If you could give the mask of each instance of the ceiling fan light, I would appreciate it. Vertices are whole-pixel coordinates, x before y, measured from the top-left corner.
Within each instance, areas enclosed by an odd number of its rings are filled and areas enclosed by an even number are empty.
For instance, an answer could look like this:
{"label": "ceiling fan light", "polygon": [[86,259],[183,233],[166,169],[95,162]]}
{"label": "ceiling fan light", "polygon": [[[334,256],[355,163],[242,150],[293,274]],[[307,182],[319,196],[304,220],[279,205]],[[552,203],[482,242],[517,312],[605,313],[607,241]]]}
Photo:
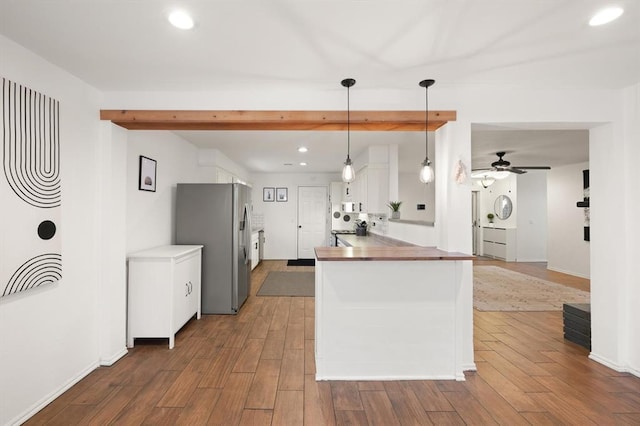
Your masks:
{"label": "ceiling fan light", "polygon": [[477,183],[484,188],[486,188],[490,186],[494,183],[495,183],[495,179],[489,176],[485,176],[485,177],[478,179]]}
{"label": "ceiling fan light", "polygon": [[435,176],[433,167],[431,166],[431,162],[427,159],[425,159],[422,164],[422,166],[419,173],[419,178],[422,183],[428,183],[433,182]]}
{"label": "ceiling fan light", "polygon": [[344,166],[342,172],[342,181],[348,183],[353,182],[355,179],[355,172],[350,158],[347,158],[344,164]]}
{"label": "ceiling fan light", "polygon": [[510,173],[511,172],[502,170],[503,171],[492,171],[491,173],[491,177],[493,177],[495,179],[499,180],[507,178],[510,174]]}

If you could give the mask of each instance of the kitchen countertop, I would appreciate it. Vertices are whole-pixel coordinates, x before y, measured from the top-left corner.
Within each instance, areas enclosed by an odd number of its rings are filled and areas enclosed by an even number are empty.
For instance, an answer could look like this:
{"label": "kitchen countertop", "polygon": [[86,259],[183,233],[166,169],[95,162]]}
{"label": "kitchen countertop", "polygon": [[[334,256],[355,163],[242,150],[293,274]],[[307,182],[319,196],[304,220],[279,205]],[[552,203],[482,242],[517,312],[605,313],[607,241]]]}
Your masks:
{"label": "kitchen countertop", "polygon": [[350,234],[342,234],[337,237],[349,247],[318,247],[314,249],[318,261],[346,261],[369,260],[469,260],[474,260],[474,256],[461,253],[444,251],[436,248],[419,246],[403,241],[370,233],[366,236],[358,236]]}
{"label": "kitchen countertop", "polygon": [[367,247],[315,247],[316,257],[318,261],[407,261],[422,261],[445,260],[453,261],[468,260],[474,260],[474,256],[462,253],[444,251],[433,247],[411,246],[392,247],[388,246],[371,246]]}
{"label": "kitchen countertop", "polygon": [[342,241],[347,247],[390,247],[415,246],[415,245],[407,242],[375,234],[369,233],[365,236],[358,236],[354,234],[339,234],[338,239]]}

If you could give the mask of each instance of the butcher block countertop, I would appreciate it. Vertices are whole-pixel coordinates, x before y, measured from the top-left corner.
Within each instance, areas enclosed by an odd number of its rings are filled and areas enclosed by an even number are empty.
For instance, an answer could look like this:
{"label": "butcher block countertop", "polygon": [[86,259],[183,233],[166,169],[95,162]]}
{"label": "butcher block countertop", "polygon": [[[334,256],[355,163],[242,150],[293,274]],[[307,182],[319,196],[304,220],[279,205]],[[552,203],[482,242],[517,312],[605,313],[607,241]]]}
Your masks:
{"label": "butcher block countertop", "polygon": [[433,247],[409,246],[394,247],[386,246],[374,246],[364,247],[316,247],[315,250],[317,261],[415,261],[448,260],[454,261],[465,260],[473,260],[474,256],[461,253],[444,251]]}
{"label": "butcher block countertop", "polygon": [[339,234],[337,237],[348,247],[396,247],[407,246],[418,247],[415,245],[404,241],[391,238],[375,234],[370,233],[366,236],[358,236],[354,234]]}

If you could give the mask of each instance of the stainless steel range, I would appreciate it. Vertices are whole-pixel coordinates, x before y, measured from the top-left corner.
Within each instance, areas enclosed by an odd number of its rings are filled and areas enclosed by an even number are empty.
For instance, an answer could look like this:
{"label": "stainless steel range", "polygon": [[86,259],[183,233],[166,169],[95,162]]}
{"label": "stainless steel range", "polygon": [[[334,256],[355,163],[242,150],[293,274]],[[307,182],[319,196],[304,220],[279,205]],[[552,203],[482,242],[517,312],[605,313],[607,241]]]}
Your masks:
{"label": "stainless steel range", "polygon": [[338,229],[331,231],[331,246],[333,247],[337,247],[338,245],[338,235],[345,234],[354,234],[357,232],[353,229],[349,230],[345,229],[344,230]]}

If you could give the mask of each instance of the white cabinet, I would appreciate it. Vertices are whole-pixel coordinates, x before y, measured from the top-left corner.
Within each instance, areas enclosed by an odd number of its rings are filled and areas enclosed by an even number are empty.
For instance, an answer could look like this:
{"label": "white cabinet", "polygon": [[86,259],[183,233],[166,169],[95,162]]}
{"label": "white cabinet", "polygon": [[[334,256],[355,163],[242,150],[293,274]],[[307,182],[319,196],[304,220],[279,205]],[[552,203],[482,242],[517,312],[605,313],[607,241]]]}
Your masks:
{"label": "white cabinet", "polygon": [[253,232],[251,239],[251,269],[253,270],[258,264],[260,260],[260,236],[259,232]]}
{"label": "white cabinet", "polygon": [[330,203],[333,204],[338,204],[342,202],[343,201],[344,185],[346,185],[342,182],[331,182],[330,185]]}
{"label": "white cabinet", "polygon": [[343,183],[342,192],[342,201],[352,201],[353,199],[353,192],[354,194],[353,187],[354,183],[352,182],[350,183]]}
{"label": "white cabinet", "polygon": [[387,166],[370,165],[364,167],[358,171],[354,184],[353,199],[356,203],[356,211],[364,213],[382,213],[387,211],[386,203],[388,203],[389,191],[389,172]]}
{"label": "white cabinet", "polygon": [[483,255],[485,256],[497,258],[507,261],[516,261],[516,228],[501,228],[483,227]]}
{"label": "white cabinet", "polygon": [[174,347],[175,333],[195,315],[199,320],[201,316],[201,257],[202,245],[167,245],[133,253],[128,256],[128,291],[127,346],[133,347],[135,338],[169,338],[169,349]]}
{"label": "white cabinet", "polygon": [[260,230],[259,233],[259,261],[262,261],[264,257],[264,245],[265,243],[264,230]]}

